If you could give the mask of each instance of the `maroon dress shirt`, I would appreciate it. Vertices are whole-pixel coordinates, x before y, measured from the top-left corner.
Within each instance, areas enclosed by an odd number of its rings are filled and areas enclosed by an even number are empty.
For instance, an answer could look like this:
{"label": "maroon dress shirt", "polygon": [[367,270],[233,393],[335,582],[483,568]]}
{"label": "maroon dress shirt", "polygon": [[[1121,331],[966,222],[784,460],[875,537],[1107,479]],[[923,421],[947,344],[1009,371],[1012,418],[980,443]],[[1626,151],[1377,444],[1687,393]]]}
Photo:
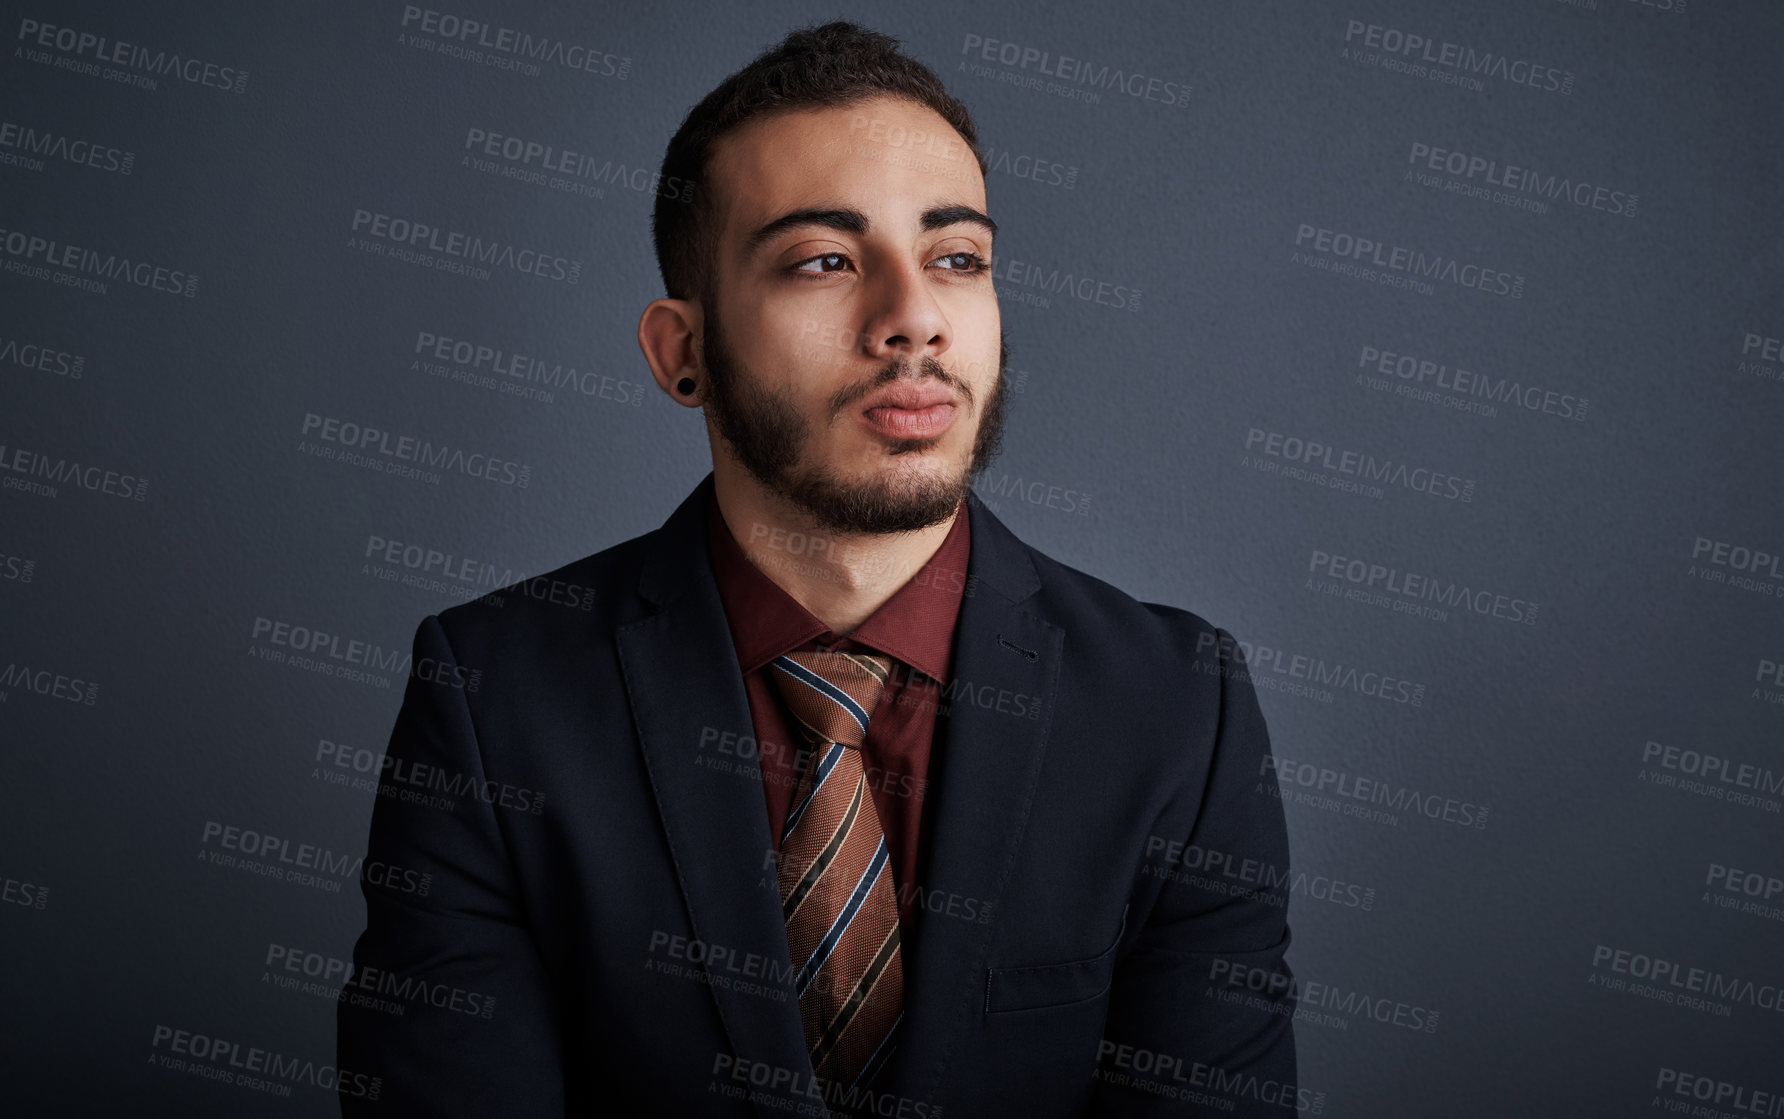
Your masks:
{"label": "maroon dress shirt", "polygon": [[[796,729],[771,674],[774,657],[819,643],[825,648],[891,657],[890,675],[871,717],[862,750],[865,773],[890,851],[901,924],[908,930],[924,884],[916,882],[927,817],[924,810],[937,717],[945,714],[940,681],[948,680],[961,599],[966,589],[970,538],[967,503],[963,501],[951,529],[936,553],[867,619],[847,635],[837,635],[759,569],[743,551],[712,497],[708,504],[710,557],[748,695],[772,843],[776,852],[798,779],[811,747]],[[777,563],[814,567],[812,539],[757,528]],[[753,528],[741,525],[746,540]]]}

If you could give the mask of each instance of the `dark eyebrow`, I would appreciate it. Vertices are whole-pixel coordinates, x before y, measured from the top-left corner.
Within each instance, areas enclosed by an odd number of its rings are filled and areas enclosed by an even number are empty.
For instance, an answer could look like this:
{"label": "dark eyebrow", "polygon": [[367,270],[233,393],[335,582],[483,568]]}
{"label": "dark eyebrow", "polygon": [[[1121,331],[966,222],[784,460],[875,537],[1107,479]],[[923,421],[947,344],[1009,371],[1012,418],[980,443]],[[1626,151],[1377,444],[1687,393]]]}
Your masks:
{"label": "dark eyebrow", "polygon": [[932,208],[921,214],[921,228],[927,231],[943,229],[956,224],[968,223],[980,226],[994,239],[998,228],[995,222],[985,214],[968,206],[960,205],[952,205]]}
{"label": "dark eyebrow", "polygon": [[766,243],[790,229],[806,226],[819,226],[859,235],[867,231],[869,224],[865,216],[857,210],[838,208],[802,208],[787,213],[761,226],[749,234],[745,242],[746,256],[752,256]]}
{"label": "dark eyebrow", "polygon": [[[864,214],[854,209],[817,207],[791,211],[759,227],[750,233],[745,241],[745,256],[751,256],[765,244],[790,229],[807,226],[817,226],[859,235],[867,233],[871,224]],[[964,204],[931,207],[920,215],[920,227],[926,231],[933,231],[964,223],[977,224],[994,238],[998,228],[995,222],[982,212]]]}

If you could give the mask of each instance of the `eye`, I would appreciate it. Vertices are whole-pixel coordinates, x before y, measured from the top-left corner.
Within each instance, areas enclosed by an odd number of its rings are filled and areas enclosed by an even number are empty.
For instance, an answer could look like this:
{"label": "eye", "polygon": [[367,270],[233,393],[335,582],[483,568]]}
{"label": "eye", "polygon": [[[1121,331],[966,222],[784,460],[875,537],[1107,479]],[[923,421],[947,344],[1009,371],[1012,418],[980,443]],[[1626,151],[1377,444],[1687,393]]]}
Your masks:
{"label": "eye", "polygon": [[968,251],[959,251],[940,256],[937,260],[962,261],[966,263],[953,265],[943,270],[959,271],[969,274],[978,274],[986,271],[990,267],[988,262],[982,257],[976,253]]}
{"label": "eye", "polygon": [[[840,263],[836,269],[825,266],[828,262],[847,262],[849,258],[845,253],[825,253],[800,262],[792,267],[790,271],[812,274],[823,274],[840,269]],[[806,267],[814,263],[820,264],[820,268],[814,269]]]}

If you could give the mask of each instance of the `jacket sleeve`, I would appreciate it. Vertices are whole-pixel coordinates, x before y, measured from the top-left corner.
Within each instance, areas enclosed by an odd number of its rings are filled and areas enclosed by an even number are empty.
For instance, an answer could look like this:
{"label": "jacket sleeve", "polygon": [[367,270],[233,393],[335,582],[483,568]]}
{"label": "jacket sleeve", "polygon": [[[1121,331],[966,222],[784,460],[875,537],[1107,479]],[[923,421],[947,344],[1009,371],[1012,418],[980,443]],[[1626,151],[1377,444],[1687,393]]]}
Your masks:
{"label": "jacket sleeve", "polygon": [[524,920],[496,806],[477,795],[455,795],[450,808],[409,784],[387,782],[392,772],[425,773],[429,765],[456,788],[485,788],[485,774],[465,682],[470,672],[458,663],[438,616],[429,616],[419,626],[413,642],[413,664],[380,775],[387,781],[375,802],[360,883],[366,906],[366,925],[353,950],[353,970],[336,1009],[338,1067],[367,1078],[372,1091],[340,1095],[345,1117],[563,1116],[564,1110],[560,1027],[540,954]]}
{"label": "jacket sleeve", "polygon": [[1162,881],[1146,924],[1117,967],[1098,1062],[1094,1115],[1104,1119],[1146,1116],[1198,1117],[1274,1116],[1321,1110],[1307,1092],[1297,1090],[1293,1019],[1295,986],[1284,956],[1291,939],[1285,911],[1291,886],[1286,828],[1265,724],[1243,656],[1230,634],[1217,628],[1199,646],[1190,670],[1218,677],[1219,710],[1208,775],[1187,834],[1153,836],[1141,872]]}

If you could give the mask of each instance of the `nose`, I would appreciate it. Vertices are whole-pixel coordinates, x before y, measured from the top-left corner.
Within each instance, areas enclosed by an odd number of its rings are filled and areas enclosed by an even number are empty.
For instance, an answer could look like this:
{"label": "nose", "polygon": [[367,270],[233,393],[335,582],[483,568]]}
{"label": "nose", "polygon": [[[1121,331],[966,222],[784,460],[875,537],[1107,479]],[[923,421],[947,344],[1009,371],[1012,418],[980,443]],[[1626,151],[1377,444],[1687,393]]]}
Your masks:
{"label": "nose", "polygon": [[889,362],[902,358],[921,366],[924,358],[937,358],[948,350],[952,342],[951,326],[929,288],[930,281],[919,265],[905,268],[881,269],[876,279],[877,286],[872,303],[874,310],[860,332],[866,355]]}

